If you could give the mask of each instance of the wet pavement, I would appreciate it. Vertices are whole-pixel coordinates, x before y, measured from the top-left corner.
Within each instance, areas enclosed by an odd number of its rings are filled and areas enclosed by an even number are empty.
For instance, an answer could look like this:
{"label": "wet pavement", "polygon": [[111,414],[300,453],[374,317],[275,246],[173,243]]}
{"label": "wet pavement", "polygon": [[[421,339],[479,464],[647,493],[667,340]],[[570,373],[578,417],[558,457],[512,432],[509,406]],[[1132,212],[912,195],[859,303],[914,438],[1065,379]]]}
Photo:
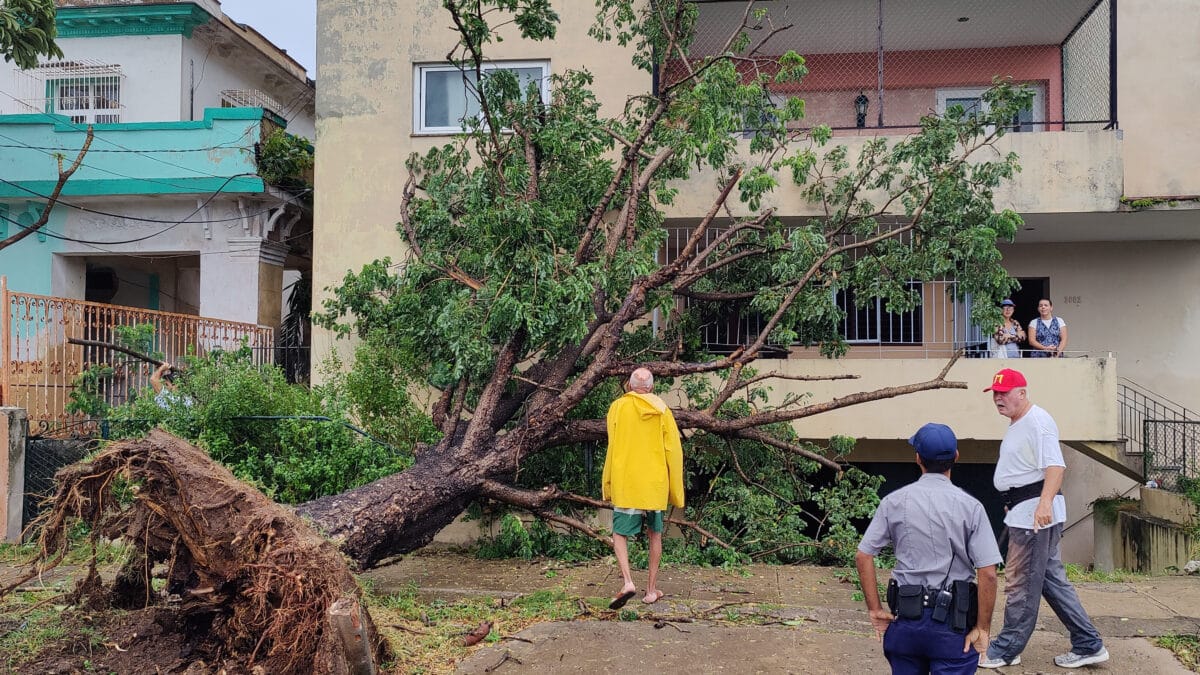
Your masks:
{"label": "wet pavement", "polygon": [[[510,639],[479,649],[459,664],[459,673],[634,673],[657,672],[718,673],[868,673],[889,671],[879,644],[875,641],[862,602],[853,600],[854,585],[845,581],[846,571],[829,568],[752,565],[739,571],[692,567],[662,569],[659,586],[669,595],[651,607],[635,599],[626,606],[644,619],[651,615],[670,621],[628,620],[549,622],[530,627]],[[1200,634],[1200,578],[1172,576],[1116,583],[1085,582],[1076,584],[1080,597],[1104,638],[1112,659],[1081,672],[1136,673],[1189,673],[1168,650],[1156,647],[1149,638],[1170,634]],[[560,589],[572,596],[601,599],[613,595],[620,586],[619,573],[611,560],[573,566],[551,561],[488,561],[449,552],[425,552],[366,574],[379,594],[415,588],[422,598],[451,600],[468,596],[510,598],[541,589]],[[1018,666],[1005,668],[1002,673],[1073,673],[1054,666],[1053,657],[1070,649],[1065,630],[1043,602],[1038,626]],[[710,619],[730,613],[755,612],[767,625],[734,625]],[[1002,623],[1002,594],[994,621],[994,632]],[[645,571],[635,571],[635,582],[645,585]]]}

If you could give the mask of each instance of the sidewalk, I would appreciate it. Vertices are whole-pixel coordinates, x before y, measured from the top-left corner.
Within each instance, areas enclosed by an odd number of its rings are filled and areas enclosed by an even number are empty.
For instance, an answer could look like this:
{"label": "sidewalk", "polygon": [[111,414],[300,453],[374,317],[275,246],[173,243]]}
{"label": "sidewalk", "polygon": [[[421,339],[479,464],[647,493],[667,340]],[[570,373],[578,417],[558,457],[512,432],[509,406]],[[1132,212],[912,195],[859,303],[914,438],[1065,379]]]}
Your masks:
{"label": "sidewalk", "polygon": [[[517,639],[481,649],[459,665],[460,673],[570,672],[575,673],[633,673],[678,671],[693,673],[840,673],[888,672],[879,643],[875,641],[862,603],[853,600],[854,586],[839,579],[832,568],[752,565],[745,576],[723,570],[692,567],[663,569],[659,585],[669,595],[652,608],[635,599],[626,608],[656,614],[687,614],[731,602],[721,612],[755,611],[788,624],[769,626],[730,626],[703,622],[672,624],[657,629],[652,621],[586,621],[543,623],[523,631]],[[1147,639],[1170,633],[1200,633],[1200,582],[1196,578],[1158,577],[1127,583],[1077,583],[1081,599],[1104,638],[1112,659],[1083,672],[1138,673],[1189,673],[1169,651],[1156,647]],[[579,597],[608,597],[621,586],[615,564],[603,562],[571,567],[550,561],[488,561],[451,553],[427,552],[366,574],[380,594],[416,587],[423,598],[450,600],[467,596],[513,597],[540,589],[560,589]],[[1038,625],[1019,666],[1002,669],[1003,673],[1069,673],[1053,665],[1053,657],[1070,649],[1065,630],[1044,603]],[[1002,623],[1002,594],[993,624],[996,631]],[[635,571],[635,581],[645,584],[645,571]]]}

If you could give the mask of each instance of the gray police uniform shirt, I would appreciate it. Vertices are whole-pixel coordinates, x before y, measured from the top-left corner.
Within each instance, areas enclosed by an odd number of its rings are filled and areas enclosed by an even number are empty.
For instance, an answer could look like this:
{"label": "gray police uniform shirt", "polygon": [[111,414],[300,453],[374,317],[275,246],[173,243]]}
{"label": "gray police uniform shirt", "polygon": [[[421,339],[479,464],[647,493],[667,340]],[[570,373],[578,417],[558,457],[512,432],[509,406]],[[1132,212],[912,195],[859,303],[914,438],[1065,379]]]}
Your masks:
{"label": "gray police uniform shirt", "polygon": [[946,475],[925,473],[917,481],[891,493],[883,498],[858,548],[863,553],[874,556],[889,544],[895,548],[896,564],[891,576],[901,585],[911,584],[938,587],[953,581],[974,579],[976,569],[1001,563],[1002,558],[982,504],[952,483]]}

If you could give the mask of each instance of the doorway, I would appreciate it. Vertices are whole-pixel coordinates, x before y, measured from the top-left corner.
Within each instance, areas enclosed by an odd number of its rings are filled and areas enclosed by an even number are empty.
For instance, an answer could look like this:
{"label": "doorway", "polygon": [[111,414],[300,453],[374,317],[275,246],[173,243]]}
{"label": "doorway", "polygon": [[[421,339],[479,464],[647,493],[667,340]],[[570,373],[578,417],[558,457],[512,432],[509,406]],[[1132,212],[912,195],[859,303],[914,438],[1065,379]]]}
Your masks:
{"label": "doorway", "polygon": [[1045,277],[1028,277],[1026,278],[1017,278],[1021,288],[1013,291],[1010,297],[1014,304],[1014,318],[1025,327],[1038,316],[1037,305],[1040,299],[1049,298],[1050,289],[1049,278]]}

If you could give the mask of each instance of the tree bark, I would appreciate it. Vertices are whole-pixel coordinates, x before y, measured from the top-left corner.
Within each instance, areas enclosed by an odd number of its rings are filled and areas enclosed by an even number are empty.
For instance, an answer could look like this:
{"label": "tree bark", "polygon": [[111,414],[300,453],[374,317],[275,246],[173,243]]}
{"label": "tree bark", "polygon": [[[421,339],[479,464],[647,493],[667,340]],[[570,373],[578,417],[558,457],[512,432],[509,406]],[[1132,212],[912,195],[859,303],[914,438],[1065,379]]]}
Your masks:
{"label": "tree bark", "polygon": [[461,462],[455,454],[448,452],[421,453],[412,468],[344,493],[312,501],[298,507],[297,513],[313,522],[320,531],[334,540],[360,570],[372,568],[387,558],[416,550],[429,543],[438,532],[453,521],[477,495],[485,478],[474,464]]}

